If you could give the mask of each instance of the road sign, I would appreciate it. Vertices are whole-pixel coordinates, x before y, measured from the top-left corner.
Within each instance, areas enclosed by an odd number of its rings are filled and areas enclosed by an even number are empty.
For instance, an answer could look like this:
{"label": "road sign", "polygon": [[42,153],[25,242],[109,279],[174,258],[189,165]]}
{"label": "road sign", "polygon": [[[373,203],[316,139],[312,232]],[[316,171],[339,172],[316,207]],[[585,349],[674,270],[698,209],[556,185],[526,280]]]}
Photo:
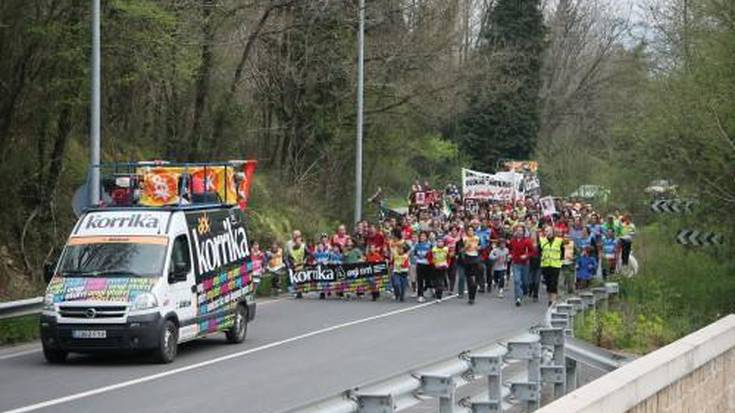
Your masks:
{"label": "road sign", "polygon": [[723,243],[722,236],[711,232],[702,232],[694,230],[689,230],[685,229],[678,232],[676,238],[677,243],[684,245],[702,246],[719,245]]}
{"label": "road sign", "polygon": [[692,213],[692,207],[695,203],[695,201],[687,200],[683,200],[673,199],[671,200],[658,200],[654,201],[651,205],[651,211],[655,213]]}

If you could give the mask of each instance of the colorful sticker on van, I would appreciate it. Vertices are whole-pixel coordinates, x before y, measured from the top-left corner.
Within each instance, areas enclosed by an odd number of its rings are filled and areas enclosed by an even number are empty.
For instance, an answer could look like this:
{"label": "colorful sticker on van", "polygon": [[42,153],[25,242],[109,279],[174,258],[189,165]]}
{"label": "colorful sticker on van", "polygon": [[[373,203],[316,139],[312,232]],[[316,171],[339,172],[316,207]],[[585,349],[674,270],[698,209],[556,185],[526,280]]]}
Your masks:
{"label": "colorful sticker on van", "polygon": [[52,279],[47,289],[47,294],[53,294],[53,302],[58,303],[70,301],[80,301],[84,300],[95,301],[124,302],[132,302],[140,294],[151,291],[158,280],[157,278],[133,278],[129,277],[111,278],[76,277],[61,277],[57,276]]}
{"label": "colorful sticker on van", "polygon": [[219,210],[199,211],[187,213],[187,224],[191,238],[194,271],[197,284],[197,306],[198,334],[227,330],[234,324],[235,310],[239,302],[243,301],[246,295],[252,294],[252,280],[247,269],[247,258],[250,256],[246,231],[239,209]]}

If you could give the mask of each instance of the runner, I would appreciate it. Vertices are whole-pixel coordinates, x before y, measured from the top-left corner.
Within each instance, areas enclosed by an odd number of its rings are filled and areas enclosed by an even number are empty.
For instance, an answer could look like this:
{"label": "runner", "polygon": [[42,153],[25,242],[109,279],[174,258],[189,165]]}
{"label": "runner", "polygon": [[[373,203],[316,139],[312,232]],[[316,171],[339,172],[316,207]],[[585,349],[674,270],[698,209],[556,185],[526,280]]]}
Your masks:
{"label": "runner", "polygon": [[510,243],[511,266],[512,270],[514,292],[515,304],[517,307],[521,306],[523,297],[527,294],[529,281],[528,277],[529,269],[529,259],[532,252],[533,246],[529,238],[526,237],[525,227],[521,224],[515,226],[513,238]]}
{"label": "runner", "polygon": [[464,272],[467,280],[469,297],[468,304],[472,305],[474,304],[478,286],[477,285],[477,281],[481,270],[480,266],[479,247],[479,239],[475,234],[474,227],[470,226],[466,229],[466,234],[462,241],[463,242],[464,264]]}
{"label": "runner", "polygon": [[545,235],[541,238],[539,246],[541,253],[541,268],[547,288],[548,298],[548,305],[550,306],[557,300],[558,292],[558,283],[560,270],[562,265],[563,251],[562,247],[565,241],[557,235],[557,231],[551,227],[547,227],[545,231]]}
{"label": "runner", "polygon": [[436,245],[431,250],[431,261],[433,268],[432,274],[433,282],[432,284],[435,292],[435,298],[441,301],[448,268],[449,268],[449,249],[442,238],[439,238]]}
{"label": "runner", "polygon": [[506,240],[502,238],[499,242],[499,246],[493,248],[490,254],[490,259],[493,263],[492,268],[493,279],[496,285],[498,298],[503,298],[504,296],[505,278],[509,251],[506,245]]}
{"label": "runner", "polygon": [[431,282],[431,268],[429,260],[429,255],[432,247],[428,240],[428,234],[423,231],[419,235],[418,243],[414,245],[412,253],[416,263],[417,285],[417,290],[418,302],[421,303],[425,301],[424,295],[424,291],[427,287],[427,283]]}

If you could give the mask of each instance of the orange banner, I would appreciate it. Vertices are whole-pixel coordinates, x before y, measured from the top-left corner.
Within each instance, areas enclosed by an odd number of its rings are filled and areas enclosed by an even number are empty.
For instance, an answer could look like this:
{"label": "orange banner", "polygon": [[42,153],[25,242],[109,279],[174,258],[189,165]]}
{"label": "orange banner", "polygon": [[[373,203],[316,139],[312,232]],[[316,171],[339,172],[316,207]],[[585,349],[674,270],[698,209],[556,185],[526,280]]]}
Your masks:
{"label": "orange banner", "polygon": [[[247,207],[253,176],[258,161],[245,161],[242,166],[242,171],[234,166],[208,166],[176,167],[161,166],[140,168],[138,172],[142,177],[142,191],[140,201],[140,205],[153,206],[174,205],[180,203],[180,192],[179,185],[182,175],[188,175],[187,190],[193,194],[212,192],[218,193],[220,202],[231,205],[238,204],[243,210]],[[238,178],[242,178],[238,184]]]}

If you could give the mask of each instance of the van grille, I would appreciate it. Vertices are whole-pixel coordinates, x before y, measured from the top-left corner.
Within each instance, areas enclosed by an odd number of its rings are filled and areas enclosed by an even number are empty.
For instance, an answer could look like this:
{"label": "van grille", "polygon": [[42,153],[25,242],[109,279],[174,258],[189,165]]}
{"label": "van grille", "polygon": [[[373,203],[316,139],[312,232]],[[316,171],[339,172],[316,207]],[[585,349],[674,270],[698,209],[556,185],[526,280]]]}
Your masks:
{"label": "van grille", "polygon": [[124,317],[126,310],[126,306],[65,306],[63,305],[59,307],[59,313],[62,317],[71,318],[97,319],[102,318],[120,318]]}

